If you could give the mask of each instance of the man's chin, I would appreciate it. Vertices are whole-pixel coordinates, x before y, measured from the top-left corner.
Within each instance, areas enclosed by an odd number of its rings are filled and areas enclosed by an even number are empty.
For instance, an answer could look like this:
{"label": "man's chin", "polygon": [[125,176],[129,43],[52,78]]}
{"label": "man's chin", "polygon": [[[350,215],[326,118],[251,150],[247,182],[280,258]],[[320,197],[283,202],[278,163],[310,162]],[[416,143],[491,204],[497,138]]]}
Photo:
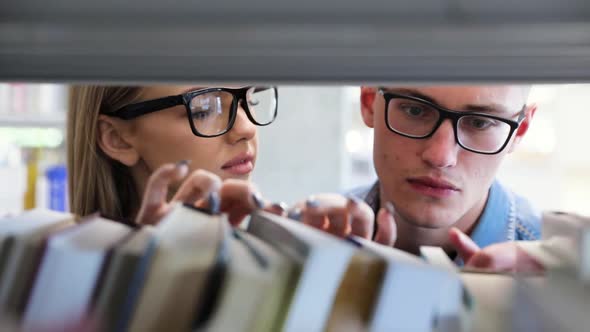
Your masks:
{"label": "man's chin", "polygon": [[447,211],[436,211],[439,209],[432,211],[433,210],[424,211],[426,210],[418,211],[409,218],[407,218],[408,223],[421,228],[433,229],[446,228],[451,227],[455,223],[457,218]]}

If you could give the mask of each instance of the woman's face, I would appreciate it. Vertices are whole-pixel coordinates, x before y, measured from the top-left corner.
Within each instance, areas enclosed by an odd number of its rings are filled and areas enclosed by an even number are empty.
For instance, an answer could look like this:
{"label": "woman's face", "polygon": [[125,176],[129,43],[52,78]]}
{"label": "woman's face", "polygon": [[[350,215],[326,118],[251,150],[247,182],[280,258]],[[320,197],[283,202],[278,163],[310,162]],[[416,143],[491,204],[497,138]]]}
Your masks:
{"label": "woman's face", "polygon": [[[248,118],[245,111],[239,106],[233,128],[225,134],[217,137],[207,138],[195,136],[191,130],[184,104],[145,115],[133,119],[131,125],[133,144],[149,173],[166,163],[175,163],[182,160],[190,160],[189,169],[203,169],[211,172],[223,179],[234,178],[247,180],[254,168],[257,154],[257,128]],[[174,95],[202,88],[193,86],[157,86],[144,88],[140,95],[140,101],[149,100]]]}

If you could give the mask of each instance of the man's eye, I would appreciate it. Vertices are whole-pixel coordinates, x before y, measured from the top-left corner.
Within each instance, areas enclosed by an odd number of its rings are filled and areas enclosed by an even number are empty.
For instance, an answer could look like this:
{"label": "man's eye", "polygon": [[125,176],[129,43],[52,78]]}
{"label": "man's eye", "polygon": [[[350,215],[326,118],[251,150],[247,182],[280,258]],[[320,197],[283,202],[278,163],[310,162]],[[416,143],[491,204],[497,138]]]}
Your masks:
{"label": "man's eye", "polygon": [[402,108],[401,109],[406,113],[411,116],[416,117],[423,115],[424,113],[425,112],[423,107],[412,105],[408,105],[406,106],[402,106]]}
{"label": "man's eye", "polygon": [[472,118],[468,120],[468,125],[474,129],[482,130],[494,126],[495,122],[494,120],[483,118]]}

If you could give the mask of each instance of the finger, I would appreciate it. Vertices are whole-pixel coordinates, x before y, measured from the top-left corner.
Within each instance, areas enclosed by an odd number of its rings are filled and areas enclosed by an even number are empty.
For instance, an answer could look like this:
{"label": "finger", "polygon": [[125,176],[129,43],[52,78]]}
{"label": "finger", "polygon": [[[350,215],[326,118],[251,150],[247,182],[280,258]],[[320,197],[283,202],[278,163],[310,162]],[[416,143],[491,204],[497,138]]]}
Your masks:
{"label": "finger", "polygon": [[181,185],[172,199],[172,201],[178,201],[203,207],[207,205],[207,200],[205,200],[211,192],[216,192],[220,189],[222,182],[218,176],[206,170],[199,169],[192,172]]}
{"label": "finger", "polygon": [[220,212],[227,212],[229,222],[234,226],[236,226],[242,222],[245,217],[257,209],[263,209],[267,204],[253,184],[247,181],[235,179],[228,179],[223,182],[220,191]]}
{"label": "finger", "polygon": [[374,226],[375,218],[373,210],[364,202],[355,197],[349,196],[347,203],[347,208],[351,219],[350,224],[351,228],[350,233],[357,236],[368,239],[372,236]]}
{"label": "finger", "polygon": [[[481,250],[477,244],[468,236],[457,228],[453,226],[449,231],[449,238],[451,243],[456,250],[459,256],[465,262],[470,261],[473,255],[477,253]],[[486,259],[484,258],[478,258],[481,259]]]}
{"label": "finger", "polygon": [[350,234],[351,229],[350,222],[350,216],[348,212],[348,208],[345,206],[340,207],[334,207],[327,211],[326,214],[327,220],[328,222],[326,231],[329,233],[339,237],[345,237]]}
{"label": "finger", "polygon": [[508,272],[531,273],[536,273],[544,271],[543,265],[537,261],[523,250],[514,242],[504,242],[502,243],[497,243],[484,248],[477,253],[473,255],[471,259],[464,265],[467,267],[471,267],[489,270],[495,272]]}
{"label": "finger", "polygon": [[143,197],[141,206],[136,219],[136,224],[156,224],[168,211],[167,197],[170,184],[180,180],[186,176],[188,172],[188,161],[182,161],[176,164],[166,164],[160,167],[149,177]]}
{"label": "finger", "polygon": [[301,210],[301,221],[305,224],[318,229],[322,230],[326,230],[328,226],[328,221],[325,213],[325,209],[321,207],[319,200],[312,196],[306,201],[305,205]]}
{"label": "finger", "polygon": [[397,228],[395,223],[394,216],[393,207],[386,204],[386,207],[380,209],[377,215],[377,219],[378,229],[375,235],[374,241],[381,244],[388,246],[394,246],[397,236]]}
{"label": "finger", "polygon": [[472,267],[482,269],[491,270],[497,272],[508,272],[514,270],[516,263],[516,246],[509,242],[499,243],[484,248],[472,255],[472,257],[464,263],[466,267]]}
{"label": "finger", "polygon": [[286,203],[282,202],[276,202],[278,203],[274,203],[264,206],[263,210],[279,216],[285,217],[287,216],[288,206]]}
{"label": "finger", "polygon": [[517,246],[516,253],[516,265],[515,272],[528,274],[529,273],[537,274],[542,273],[546,271],[545,266],[540,262],[530,255],[524,250],[521,247]]}

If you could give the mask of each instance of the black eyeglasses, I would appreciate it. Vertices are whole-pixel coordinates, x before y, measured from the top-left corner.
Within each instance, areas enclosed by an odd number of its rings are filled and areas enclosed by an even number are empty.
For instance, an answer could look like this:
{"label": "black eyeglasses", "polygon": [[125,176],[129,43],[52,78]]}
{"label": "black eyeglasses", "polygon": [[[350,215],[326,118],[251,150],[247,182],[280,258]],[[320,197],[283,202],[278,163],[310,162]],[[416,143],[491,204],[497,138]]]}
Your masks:
{"label": "black eyeglasses", "polygon": [[512,135],[525,117],[526,104],[515,116],[519,116],[515,121],[479,112],[459,112],[446,109],[423,99],[389,92],[379,88],[379,92],[385,99],[385,121],[388,129],[402,136],[417,139],[423,139],[431,137],[440,126],[445,119],[450,119],[453,124],[454,133],[456,142],[463,148],[472,152],[492,155],[501,152],[507,145]]}
{"label": "black eyeglasses", "polygon": [[247,87],[234,89],[230,88],[219,88],[215,87],[192,91],[179,95],[165,97],[127,105],[114,112],[102,113],[127,120],[135,118],[143,115],[181,105],[185,106],[186,112],[190,127],[194,135],[201,137],[216,137],[227,133],[233,126],[237,115],[238,105],[242,106],[246,113],[249,120],[254,124],[260,126],[266,126],[273,122],[277,115],[278,93],[276,87]]}

